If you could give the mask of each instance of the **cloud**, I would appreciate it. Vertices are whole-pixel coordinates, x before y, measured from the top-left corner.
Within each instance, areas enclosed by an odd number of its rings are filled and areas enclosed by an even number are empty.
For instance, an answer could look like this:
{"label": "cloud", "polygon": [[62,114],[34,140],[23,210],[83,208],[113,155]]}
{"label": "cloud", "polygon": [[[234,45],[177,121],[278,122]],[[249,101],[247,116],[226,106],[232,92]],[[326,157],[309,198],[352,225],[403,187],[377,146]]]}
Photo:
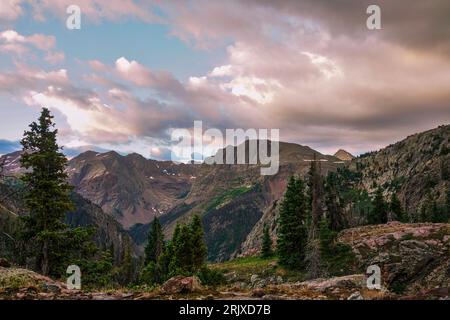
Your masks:
{"label": "cloud", "polygon": [[117,59],[115,64],[118,72],[124,79],[129,81],[137,85],[142,86],[151,86],[155,84],[156,80],[154,75],[146,68],[135,61],[129,61],[124,57],[120,57],[122,58]]}
{"label": "cloud", "polygon": [[62,52],[51,52],[47,54],[45,58],[45,61],[51,64],[57,64],[63,62],[65,59],[65,54]]}
{"label": "cloud", "polygon": [[39,50],[47,53],[46,60],[49,62],[54,63],[62,61],[64,58],[64,54],[61,52],[51,52],[55,46],[56,40],[54,36],[45,35],[41,34],[33,34],[28,36],[20,34],[14,30],[6,30],[0,33],[0,52],[6,52],[14,54],[18,56],[22,56],[27,53],[32,49]]}
{"label": "cloud", "polygon": [[[211,70],[207,75],[191,77],[192,88],[200,88],[217,94],[217,88],[222,88],[225,94],[216,96],[215,108],[226,105],[227,113],[233,113],[232,125],[281,128],[282,139],[310,143],[315,147],[343,146],[353,151],[369,150],[424,129],[450,122],[450,96],[445,86],[450,80],[448,55],[450,26],[446,14],[449,2],[425,3],[421,1],[411,1],[407,5],[393,1],[379,1],[382,11],[382,31],[369,31],[366,27],[366,9],[370,1],[347,1],[343,3],[332,1],[229,1],[225,4],[206,1],[195,1],[193,5],[185,7],[180,0],[164,4],[173,34],[197,46],[206,47],[222,45],[225,39],[234,39],[229,47],[227,61]],[[239,99],[231,99],[229,94],[236,95]],[[252,117],[246,117],[249,111]]]}
{"label": "cloud", "polygon": [[232,66],[230,65],[222,65],[224,66],[215,67],[209,74],[209,76],[214,77],[220,77],[229,76],[233,74]]}
{"label": "cloud", "polygon": [[[64,135],[81,139],[88,144],[114,144],[124,149],[142,149],[142,144],[151,143],[161,150],[168,147],[169,131],[174,128],[191,128],[194,120],[203,120],[207,127],[226,128],[280,128],[282,140],[303,143],[330,152],[341,147],[356,153],[377,148],[414,132],[450,122],[449,94],[450,32],[447,14],[450,10],[448,1],[438,0],[431,2],[413,0],[406,4],[396,1],[377,1],[382,10],[382,30],[370,31],[366,28],[366,9],[370,1],[351,0],[339,2],[329,0],[231,1],[224,2],[200,0],[188,2],[180,1],[112,1],[108,7],[96,0],[83,0],[80,4],[89,21],[117,20],[132,18],[165,24],[173,35],[197,48],[206,49],[217,46],[226,46],[226,57],[203,74],[193,74],[185,81],[178,79],[169,70],[156,70],[120,54],[113,65],[97,60],[87,61],[88,75],[82,67],[76,72],[86,83],[70,78],[66,69],[38,70],[20,64],[14,72],[0,72],[0,91],[24,97],[29,105],[47,104],[66,119]],[[48,35],[21,35],[11,29],[0,34],[0,50],[22,54],[31,48],[46,52],[47,63],[62,63],[64,56],[55,52],[55,41]],[[43,0],[40,6],[32,5],[36,19],[45,19],[49,14],[64,17],[65,7],[70,1]],[[152,13],[156,6],[162,13],[156,17]]]}
{"label": "cloud", "polygon": [[0,39],[4,41],[5,43],[10,44],[29,44],[41,50],[46,51],[52,49],[55,45],[55,36],[49,36],[41,34],[35,34],[28,36],[21,35],[13,30],[7,30],[0,33]]}
{"label": "cloud", "polygon": [[92,61],[88,61],[89,66],[95,71],[98,72],[104,72],[108,70],[108,69],[101,61],[97,60],[90,60]]}
{"label": "cloud", "polygon": [[0,2],[0,21],[2,20],[7,21],[11,21],[15,20],[23,14],[23,11],[21,6],[22,0],[4,0]]}

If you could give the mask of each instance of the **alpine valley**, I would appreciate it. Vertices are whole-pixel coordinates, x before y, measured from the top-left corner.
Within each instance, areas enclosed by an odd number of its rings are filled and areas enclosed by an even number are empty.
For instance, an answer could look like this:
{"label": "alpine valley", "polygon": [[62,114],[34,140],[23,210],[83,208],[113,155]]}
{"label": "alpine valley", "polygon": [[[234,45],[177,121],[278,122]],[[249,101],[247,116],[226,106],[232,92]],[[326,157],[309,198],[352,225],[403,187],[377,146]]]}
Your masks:
{"label": "alpine valley", "polygon": [[[280,204],[291,176],[306,177],[313,161],[319,161],[321,175],[325,177],[331,172],[337,173],[342,179],[343,196],[340,203],[347,224],[345,229],[337,238],[350,244],[359,262],[354,265],[365,267],[374,261],[402,259],[408,256],[411,261],[422,261],[423,265],[411,271],[399,262],[391,265],[398,269],[391,280],[396,284],[403,276],[403,285],[410,289],[409,294],[419,295],[419,288],[433,289],[423,285],[423,278],[433,276],[436,287],[448,287],[450,277],[445,268],[438,266],[439,261],[448,265],[449,229],[449,224],[405,224],[393,222],[371,229],[360,222],[368,206],[367,199],[359,195],[364,193],[370,198],[382,187],[382,196],[387,202],[395,192],[408,217],[407,223],[418,222],[423,210],[430,205],[444,206],[450,185],[450,124],[415,134],[382,149],[355,157],[341,149],[333,156],[324,154],[302,145],[280,142],[280,165],[278,173],[272,176],[261,176],[259,165],[212,165],[192,163],[183,164],[147,159],[138,154],[122,155],[113,151],[102,153],[91,151],[84,152],[69,160],[66,171],[74,188],[72,196],[77,208],[66,216],[66,222],[73,227],[93,225],[95,229],[94,240],[99,248],[113,250],[115,263],[119,268],[126,255],[131,255],[138,266],[154,218],[159,217],[166,240],[171,238],[178,223],[187,223],[196,214],[200,216],[205,234],[208,260],[212,267],[224,271],[232,283],[248,282],[246,288],[267,287],[255,284],[266,274],[265,281],[277,284],[277,277],[287,278],[289,274],[258,270],[258,263],[245,265],[260,253],[265,225],[271,238],[276,243]],[[0,257],[8,257],[8,235],[13,234],[16,218],[25,213],[18,177],[25,171],[20,167],[21,151],[5,155],[0,158],[6,179],[1,182],[2,193],[10,196],[0,198]],[[357,278],[342,279],[332,278],[327,287],[340,288],[339,294],[346,292],[340,281],[348,283],[359,283]],[[310,282],[296,285],[316,299],[319,286],[324,284]],[[395,247],[396,257],[381,255],[386,249],[380,239]],[[294,285],[285,284],[277,289],[285,295],[292,293]],[[273,269],[273,262],[269,261],[262,269]],[[420,227],[427,238],[419,239]],[[242,265],[233,266],[234,261],[244,261]],[[430,241],[439,241],[436,248]],[[375,254],[368,254],[369,248]]]}

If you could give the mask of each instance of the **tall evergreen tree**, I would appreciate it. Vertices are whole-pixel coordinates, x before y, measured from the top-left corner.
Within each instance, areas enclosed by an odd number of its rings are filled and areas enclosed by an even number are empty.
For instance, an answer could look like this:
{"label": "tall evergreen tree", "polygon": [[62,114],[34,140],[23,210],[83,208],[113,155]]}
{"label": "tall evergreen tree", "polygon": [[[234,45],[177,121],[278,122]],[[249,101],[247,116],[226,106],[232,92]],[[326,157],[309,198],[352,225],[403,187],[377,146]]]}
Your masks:
{"label": "tall evergreen tree", "polygon": [[311,205],[311,218],[309,226],[305,260],[307,269],[307,277],[313,279],[322,276],[324,273],[320,247],[320,222],[323,218],[323,214],[324,194],[323,189],[324,185],[322,176],[320,163],[316,158],[316,154],[314,154],[314,159],[313,159],[308,177],[308,181]]}
{"label": "tall evergreen tree", "polygon": [[305,249],[307,237],[306,221],[307,217],[307,210],[308,206],[304,183],[300,178],[291,177],[288,184],[285,194],[280,206],[280,211],[278,221],[278,231],[277,252],[280,264],[289,268],[298,269],[302,267],[305,254]]}
{"label": "tall evergreen tree", "polygon": [[273,253],[272,248],[272,240],[269,232],[269,228],[267,224],[265,226],[264,224],[263,233],[262,243],[261,254],[263,258],[266,258],[272,256]]}
{"label": "tall evergreen tree", "polygon": [[403,209],[401,205],[401,203],[396,193],[392,193],[389,205],[389,210],[396,220],[403,222],[407,222],[407,218]]}
{"label": "tall evergreen tree", "polygon": [[315,152],[314,155],[313,162],[312,160],[310,170],[308,176],[308,181],[310,197],[311,205],[311,227],[317,230],[319,229],[319,223],[323,216],[323,185],[324,187],[323,179],[321,173],[321,168],[320,161],[317,160]]}
{"label": "tall evergreen tree", "polygon": [[373,202],[373,207],[371,211],[369,212],[368,221],[369,224],[379,224],[386,223],[387,221],[388,207],[384,199],[383,194],[383,189],[379,186],[376,191],[375,196]]}
{"label": "tall evergreen tree", "polygon": [[155,217],[151,225],[151,230],[148,237],[148,242],[145,248],[145,262],[146,266],[149,262],[157,263],[158,259],[164,251],[164,237],[159,219]]}
{"label": "tall evergreen tree", "polygon": [[192,243],[191,230],[188,225],[182,225],[179,230],[178,236],[173,238],[174,250],[174,264],[172,270],[173,271],[180,274],[187,273],[191,273],[194,271],[193,264],[193,249]]}
{"label": "tall evergreen tree", "polygon": [[197,271],[203,266],[205,265],[207,256],[207,248],[204,237],[204,233],[200,217],[196,214],[193,219],[190,225],[191,233],[191,243],[193,251],[192,254],[192,262],[193,266],[192,267],[193,271]]}
{"label": "tall evergreen tree", "polygon": [[326,177],[325,188],[325,203],[327,215],[330,222],[330,229],[334,231],[339,231],[345,228],[346,223],[341,202],[342,202],[339,193],[339,186],[340,180],[338,174],[334,172],[330,172]]}
{"label": "tall evergreen tree", "polygon": [[124,285],[128,284],[134,280],[134,267],[132,255],[132,247],[130,242],[127,237],[126,239],[127,239],[124,244],[124,253],[121,264],[121,267],[119,271],[119,282],[123,285]]}
{"label": "tall evergreen tree", "polygon": [[434,198],[433,194],[429,191],[426,196],[425,201],[422,203],[420,211],[420,222],[432,222],[434,218],[434,213],[436,206],[436,201]]}
{"label": "tall evergreen tree", "polygon": [[23,237],[34,245],[31,253],[36,257],[36,268],[46,276],[53,270],[53,262],[59,253],[58,244],[61,240],[67,227],[63,222],[66,212],[75,208],[69,196],[71,187],[67,182],[67,175],[65,171],[67,160],[57,143],[57,136],[58,130],[54,128],[53,117],[47,108],[43,108],[38,122],[31,122],[29,131],[25,131],[22,141],[23,153],[21,160],[21,166],[27,170],[21,179],[27,186],[25,197],[25,203],[30,215],[23,218],[24,224]]}

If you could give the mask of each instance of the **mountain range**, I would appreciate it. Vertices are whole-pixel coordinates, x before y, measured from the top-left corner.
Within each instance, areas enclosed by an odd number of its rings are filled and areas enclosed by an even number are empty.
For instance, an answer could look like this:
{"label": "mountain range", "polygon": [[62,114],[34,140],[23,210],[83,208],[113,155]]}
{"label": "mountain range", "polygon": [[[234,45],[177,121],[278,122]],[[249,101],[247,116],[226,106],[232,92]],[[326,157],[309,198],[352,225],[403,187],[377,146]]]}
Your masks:
{"label": "mountain range", "polygon": [[[208,258],[212,261],[223,261],[235,256],[254,253],[259,248],[263,225],[268,224],[274,236],[279,201],[284,194],[289,177],[293,175],[306,176],[312,160],[320,161],[322,175],[345,167],[361,175],[360,186],[371,193],[379,186],[383,186],[386,198],[395,191],[406,209],[417,210],[430,193],[441,202],[449,185],[450,125],[445,125],[425,132],[416,134],[380,150],[355,157],[344,150],[339,150],[334,156],[322,154],[306,146],[290,143],[280,142],[280,166],[277,174],[270,176],[260,175],[260,165],[176,164],[172,162],[147,159],[137,154],[121,155],[113,151],[102,153],[87,151],[69,160],[67,171],[82,208],[89,207],[89,218],[80,218],[73,215],[69,220],[76,224],[87,223],[102,224],[104,232],[103,237],[114,242],[128,234],[138,246],[142,247],[146,240],[150,224],[155,216],[160,218],[166,237],[170,237],[177,223],[186,221],[197,212],[202,218],[208,250]],[[20,151],[2,157],[5,169],[12,174],[20,174]]]}

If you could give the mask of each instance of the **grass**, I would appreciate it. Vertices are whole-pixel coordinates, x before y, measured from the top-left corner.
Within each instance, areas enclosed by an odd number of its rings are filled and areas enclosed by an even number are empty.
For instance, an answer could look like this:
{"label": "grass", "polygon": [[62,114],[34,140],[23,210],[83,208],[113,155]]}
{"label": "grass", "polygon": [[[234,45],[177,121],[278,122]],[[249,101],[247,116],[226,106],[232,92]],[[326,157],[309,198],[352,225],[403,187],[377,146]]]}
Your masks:
{"label": "grass", "polygon": [[260,277],[281,276],[285,282],[286,280],[293,281],[300,281],[304,279],[304,274],[298,271],[288,270],[278,265],[277,258],[263,258],[259,256],[249,256],[220,263],[210,264],[211,268],[222,272],[225,274],[233,272],[237,275],[234,281],[241,281],[248,282],[252,275],[257,275]]}
{"label": "grass", "polygon": [[218,209],[229,201],[236,197],[245,193],[251,190],[253,186],[243,186],[233,189],[232,189],[223,193],[219,196],[214,198],[208,205],[206,211],[208,211],[212,209]]}
{"label": "grass", "polygon": [[21,288],[40,285],[40,280],[36,279],[33,272],[23,269],[14,269],[3,269],[0,273],[0,289],[10,289],[17,290]]}

